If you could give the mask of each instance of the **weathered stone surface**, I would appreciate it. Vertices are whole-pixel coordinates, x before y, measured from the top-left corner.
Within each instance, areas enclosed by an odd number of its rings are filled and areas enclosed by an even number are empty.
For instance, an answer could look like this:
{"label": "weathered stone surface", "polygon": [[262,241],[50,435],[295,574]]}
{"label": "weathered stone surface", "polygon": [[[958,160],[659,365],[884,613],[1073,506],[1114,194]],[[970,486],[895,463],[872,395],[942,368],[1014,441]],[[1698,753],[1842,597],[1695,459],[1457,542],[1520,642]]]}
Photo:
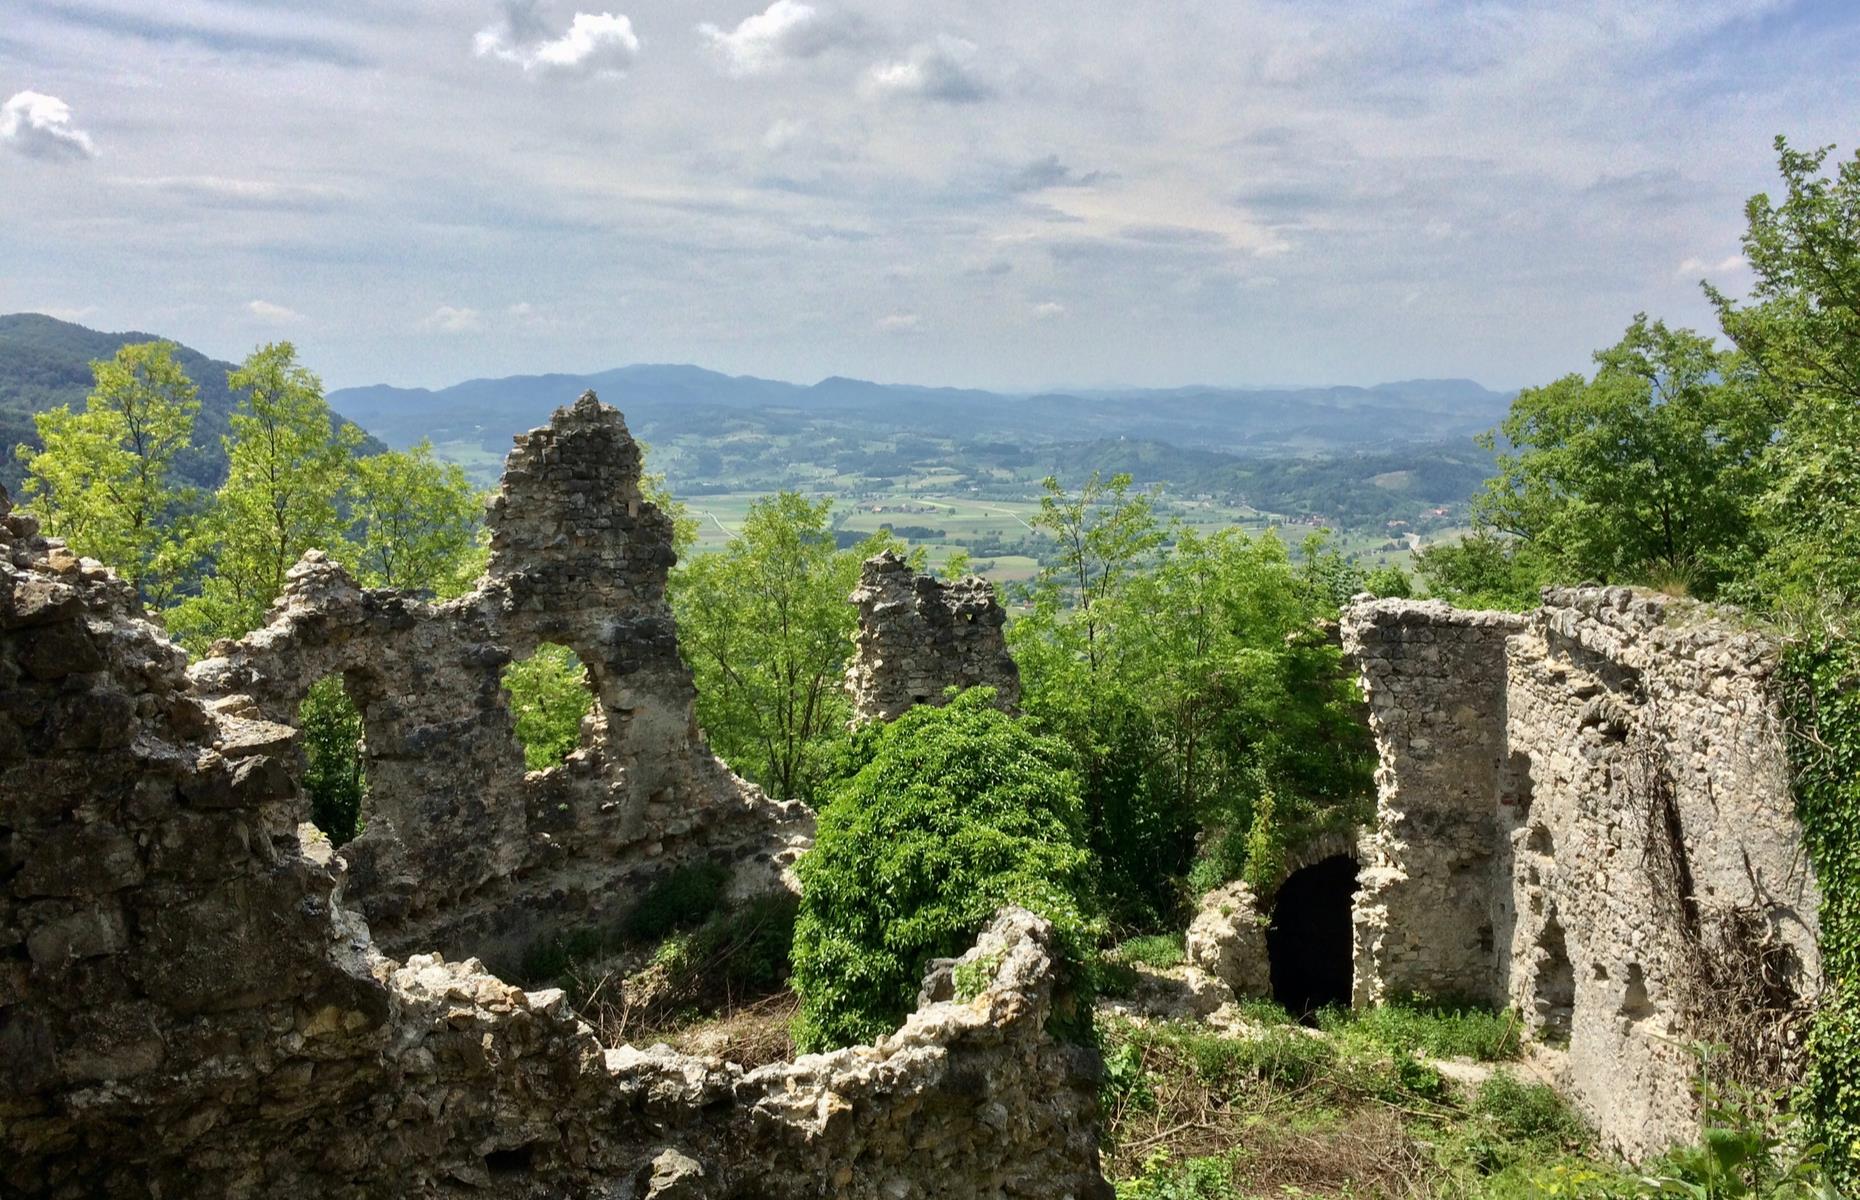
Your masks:
{"label": "weathered stone surface", "polygon": [[[406,911],[444,929],[447,909],[536,902],[524,875],[624,894],[646,856],[626,857],[647,831],[571,823],[556,858],[502,844],[507,801],[520,809],[509,829],[535,830],[521,799],[468,752],[480,714],[501,711],[493,671],[511,642],[461,634],[507,598],[548,593],[547,571],[519,584],[508,562],[471,601],[444,607],[354,588],[313,559],[272,625],[187,676],[184,655],[139,613],[132,591],[103,572],[68,565],[0,495],[0,590],[11,596],[46,573],[65,578],[106,665],[75,694],[123,697],[104,724],[114,733],[72,754],[60,733],[67,680],[36,679],[24,670],[25,630],[0,626],[0,694],[33,725],[27,760],[0,770],[0,1195],[62,1200],[115,1195],[165,1198],[614,1197],[1040,1197],[1108,1200],[1097,1164],[1096,1057],[1046,1035],[1055,971],[1051,927],[1022,910],[1004,911],[967,957],[993,968],[992,982],[971,1003],[932,1002],[880,1043],[758,1068],[599,1043],[556,991],[523,992],[467,962],[418,953],[399,963],[380,954],[328,865],[305,855],[298,839],[293,680],[336,668],[367,685],[393,666],[428,666],[429,693],[364,692],[381,745],[405,748],[405,802],[390,812],[404,840],[372,860],[433,870],[441,903],[421,877],[404,880]],[[548,773],[572,806],[585,788],[624,811],[641,776],[661,803],[715,804],[687,724],[637,710],[677,691],[669,660],[619,643],[650,620],[539,610],[526,637],[568,630],[589,662],[645,664],[611,676],[600,692],[612,746],[584,746],[581,761],[613,753],[624,765]],[[448,714],[447,675],[433,663],[473,665],[487,704],[464,709],[448,765],[420,733]],[[728,829],[785,827],[742,796],[742,825],[713,814],[693,824],[692,845],[729,851]],[[507,512],[508,546],[592,546],[582,535]],[[466,868],[443,855],[423,820],[465,839]],[[487,841],[488,862],[510,865],[515,883],[483,878],[476,847]],[[553,427],[610,421],[590,400]],[[593,587],[625,588],[600,567],[579,559]],[[343,886],[364,891],[352,864]]]}
{"label": "weathered stone surface", "polygon": [[[811,841],[812,817],[803,804],[775,802],[728,771],[706,747],[694,721],[694,688],[679,653],[664,587],[673,556],[670,520],[639,493],[639,451],[618,413],[588,393],[541,428],[520,436],[488,515],[493,557],[478,591],[438,605],[389,589],[362,589],[330,558],[314,550],[292,569],[265,628],[215,649],[189,673],[222,717],[223,755],[267,755],[266,775],[236,774],[202,804],[276,798],[278,753],[309,687],[337,673],[363,714],[369,791],[363,837],[341,850],[343,898],[363,911],[379,945],[395,954],[431,949],[513,970],[528,946],[565,928],[615,919],[646,879],[683,861],[706,858],[739,866],[739,894],[779,886],[797,854]],[[500,678],[502,669],[545,642],[568,645],[584,663],[596,704],[580,749],[561,768],[527,774]]]}
{"label": "weathered stone surface", "polygon": [[986,685],[996,689],[996,704],[1012,713],[1020,698],[1019,673],[1004,641],[1005,610],[998,604],[992,584],[975,576],[945,583],[928,574],[915,574],[903,558],[888,549],[863,563],[860,583],[849,599],[859,608],[855,655],[847,667],[846,687],[853,700],[855,722],[892,720],[916,704],[942,704],[946,689]]}
{"label": "weathered stone surface", "polygon": [[1189,987],[1198,996],[1211,995],[1210,1008],[1230,999],[1268,997],[1273,993],[1266,933],[1268,914],[1262,910],[1251,888],[1244,881],[1235,881],[1210,891],[1202,900],[1186,934],[1186,956],[1193,971]]}
{"label": "weathered stone surface", "polygon": [[1690,1051],[1714,999],[1697,995],[1697,967],[1715,921],[1745,914],[1769,946],[1782,990],[1807,997],[1819,990],[1818,896],[1793,810],[1782,724],[1769,686],[1776,648],[1734,619],[1691,602],[1619,587],[1551,590],[1531,616],[1458,611],[1438,602],[1374,601],[1352,605],[1342,621],[1345,645],[1360,670],[1380,757],[1378,819],[1355,904],[1357,1004],[1407,992],[1455,995],[1518,1008],[1535,1033],[1569,1044],[1567,1086],[1607,1139],[1630,1156],[1644,1155],[1697,1132]]}

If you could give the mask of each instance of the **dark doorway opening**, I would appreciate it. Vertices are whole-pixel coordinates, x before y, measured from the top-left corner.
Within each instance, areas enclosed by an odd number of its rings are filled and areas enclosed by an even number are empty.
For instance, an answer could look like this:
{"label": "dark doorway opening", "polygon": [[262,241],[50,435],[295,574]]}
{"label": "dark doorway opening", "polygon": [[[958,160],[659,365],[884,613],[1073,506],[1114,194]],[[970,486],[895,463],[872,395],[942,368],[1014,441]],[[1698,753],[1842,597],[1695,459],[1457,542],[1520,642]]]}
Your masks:
{"label": "dark doorway opening", "polygon": [[1273,998],[1295,1017],[1306,1018],[1325,1006],[1349,1006],[1352,986],[1352,944],[1351,901],[1357,886],[1357,864],[1351,856],[1337,855],[1291,873],[1278,892],[1267,937]]}

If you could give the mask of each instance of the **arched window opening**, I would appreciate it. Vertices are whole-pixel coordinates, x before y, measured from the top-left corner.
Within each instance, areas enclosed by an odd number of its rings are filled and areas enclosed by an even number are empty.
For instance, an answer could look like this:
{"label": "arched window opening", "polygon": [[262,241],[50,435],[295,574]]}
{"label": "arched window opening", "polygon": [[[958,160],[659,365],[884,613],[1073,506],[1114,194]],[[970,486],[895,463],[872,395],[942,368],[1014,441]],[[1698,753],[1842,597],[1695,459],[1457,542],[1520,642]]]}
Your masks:
{"label": "arched window opening", "polygon": [[1321,1008],[1350,1004],[1353,969],[1351,905],[1357,886],[1357,863],[1349,855],[1337,855],[1291,873],[1279,890],[1266,936],[1274,1000],[1295,1016],[1308,1019]]}
{"label": "arched window opening", "polygon": [[508,694],[516,732],[528,770],[542,770],[562,764],[581,744],[582,721],[594,710],[595,698],[586,668],[572,650],[558,643],[542,643],[530,657],[509,663],[504,670],[502,684]]}
{"label": "arched window opening", "polygon": [[298,726],[306,763],[303,786],[309,800],[311,821],[337,848],[360,835],[365,823],[363,808],[368,793],[362,713],[346,691],[341,675],[328,675],[311,686],[299,709]]}

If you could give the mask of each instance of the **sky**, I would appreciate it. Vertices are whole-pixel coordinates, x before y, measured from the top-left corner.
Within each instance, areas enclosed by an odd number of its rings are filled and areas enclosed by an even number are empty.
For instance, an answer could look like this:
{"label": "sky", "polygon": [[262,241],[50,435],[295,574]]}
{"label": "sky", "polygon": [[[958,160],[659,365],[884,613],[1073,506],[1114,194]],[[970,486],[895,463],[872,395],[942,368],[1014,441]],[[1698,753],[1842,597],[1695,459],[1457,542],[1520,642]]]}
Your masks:
{"label": "sky", "polygon": [[1459,375],[1510,388],[1582,369],[1640,311],[1709,329],[1701,278],[1740,293],[1750,282],[1738,252],[1744,200],[1774,186],[1774,136],[1851,153],[1860,141],[1860,7],[1843,0],[1614,0],[1583,2],[946,0],[942,3],[791,0],[0,0],[0,311],[42,311],[99,328],[155,331],[225,359],[287,337],[330,385],[440,386],[473,377],[672,361],[807,383],[829,375],[994,388],[1354,383]]}

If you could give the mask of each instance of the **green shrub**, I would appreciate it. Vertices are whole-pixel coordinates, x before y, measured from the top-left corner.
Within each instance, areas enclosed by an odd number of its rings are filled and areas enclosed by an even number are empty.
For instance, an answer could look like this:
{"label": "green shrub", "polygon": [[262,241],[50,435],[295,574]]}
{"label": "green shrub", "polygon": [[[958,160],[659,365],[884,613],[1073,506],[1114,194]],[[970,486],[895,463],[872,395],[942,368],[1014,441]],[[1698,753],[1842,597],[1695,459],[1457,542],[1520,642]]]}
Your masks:
{"label": "green shrub", "polygon": [[781,986],[790,975],[790,954],[798,902],[786,892],[761,897],[714,912],[693,931],[674,934],[661,943],[652,960],[667,972],[671,995],[681,1001],[702,1004],[768,994]]}
{"label": "green shrub", "polygon": [[977,688],[940,707],[918,706],[877,732],[870,761],[832,797],[821,814],[816,846],[799,864],[805,890],[794,941],[794,984],[803,1004],[796,1018],[795,1041],[805,1051],[852,1044],[894,1029],[913,1006],[928,961],[961,953],[1005,903],[1021,904],[1054,922],[1062,961],[1061,991],[1075,993],[1074,1022],[1089,1022],[1087,965],[1103,929],[1093,904],[1093,858],[1083,847],[1083,814],[1065,744],[1034,735],[1023,723],[994,709],[992,689]]}
{"label": "green shrub", "polygon": [[305,752],[304,790],[309,799],[311,820],[338,848],[354,838],[362,829],[361,807],[368,792],[363,759],[363,731],[361,713],[345,691],[340,676],[331,675],[313,684],[299,709],[300,742]]}
{"label": "green shrub", "polygon": [[1566,1146],[1580,1145],[1589,1137],[1587,1128],[1553,1089],[1545,1085],[1524,1083],[1502,1070],[1482,1083],[1472,1106],[1474,1113],[1489,1120],[1498,1133],[1508,1139],[1533,1142],[1551,1142]]}
{"label": "green shrub", "polygon": [[720,864],[704,862],[682,866],[651,886],[623,921],[623,930],[630,941],[645,942],[656,940],[677,929],[697,927],[717,909],[729,882],[731,871]]}

